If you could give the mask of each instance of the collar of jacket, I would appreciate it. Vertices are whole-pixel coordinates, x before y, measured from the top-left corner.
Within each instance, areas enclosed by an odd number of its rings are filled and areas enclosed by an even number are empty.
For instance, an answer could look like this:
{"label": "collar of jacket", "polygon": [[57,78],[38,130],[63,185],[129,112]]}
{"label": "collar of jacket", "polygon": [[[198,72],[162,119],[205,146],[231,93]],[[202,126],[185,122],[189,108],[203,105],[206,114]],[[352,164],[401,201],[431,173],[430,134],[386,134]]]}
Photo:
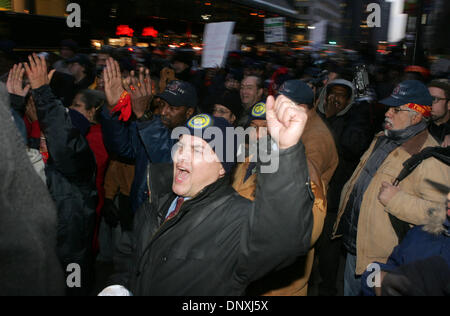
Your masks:
{"label": "collar of jacket", "polygon": [[[230,175],[226,175],[218,180],[217,181],[201,190],[198,194],[191,199],[182,204],[190,207],[182,207],[180,213],[185,213],[184,211],[188,209],[192,209],[197,206],[206,205],[210,204],[212,200],[213,201],[223,196],[233,193],[233,190],[230,184]],[[160,209],[160,216],[166,215],[165,212],[167,213],[168,209]],[[172,192],[169,198],[172,202],[176,195]]]}

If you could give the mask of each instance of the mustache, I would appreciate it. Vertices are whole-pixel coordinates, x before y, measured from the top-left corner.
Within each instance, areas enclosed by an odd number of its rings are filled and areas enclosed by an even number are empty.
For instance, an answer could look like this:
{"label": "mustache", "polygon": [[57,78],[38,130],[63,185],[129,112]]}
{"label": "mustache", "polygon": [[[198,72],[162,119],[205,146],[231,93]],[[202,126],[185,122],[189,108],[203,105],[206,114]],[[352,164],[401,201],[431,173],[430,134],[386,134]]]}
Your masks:
{"label": "mustache", "polygon": [[387,118],[385,119],[385,123],[389,123],[389,124],[393,125],[393,123],[391,119]]}

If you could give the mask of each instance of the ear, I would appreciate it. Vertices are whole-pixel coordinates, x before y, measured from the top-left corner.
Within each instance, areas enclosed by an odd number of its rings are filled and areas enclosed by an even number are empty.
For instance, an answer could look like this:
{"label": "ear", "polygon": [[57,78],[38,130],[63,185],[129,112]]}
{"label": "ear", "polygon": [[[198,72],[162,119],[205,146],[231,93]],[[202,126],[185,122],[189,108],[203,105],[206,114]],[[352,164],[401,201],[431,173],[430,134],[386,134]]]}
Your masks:
{"label": "ear", "polygon": [[224,170],[222,163],[221,165],[221,169],[219,171],[219,178],[220,178],[224,177],[226,173],[225,168]]}
{"label": "ear", "polygon": [[188,108],[187,112],[186,110],[186,114],[187,118],[185,119],[188,119],[192,117],[194,113],[194,108]]}
{"label": "ear", "polygon": [[232,114],[231,119],[231,124],[234,124],[237,118],[236,117],[234,114]]}
{"label": "ear", "polygon": [[413,117],[412,124],[415,125],[421,122],[423,118],[422,114],[419,113]]}
{"label": "ear", "polygon": [[258,91],[259,100],[260,99],[261,99],[263,95],[264,91],[263,87],[262,89],[261,87]]}

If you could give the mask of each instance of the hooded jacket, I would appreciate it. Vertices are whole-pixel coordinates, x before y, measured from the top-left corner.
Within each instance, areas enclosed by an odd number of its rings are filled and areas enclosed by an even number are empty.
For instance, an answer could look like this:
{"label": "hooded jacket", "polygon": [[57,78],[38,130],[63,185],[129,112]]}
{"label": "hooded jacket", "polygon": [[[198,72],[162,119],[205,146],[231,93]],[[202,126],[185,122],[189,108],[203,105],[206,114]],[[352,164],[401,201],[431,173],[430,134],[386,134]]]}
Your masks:
{"label": "hooded jacket", "polygon": [[227,178],[220,179],[215,183],[205,188],[194,198],[184,203],[176,216],[163,223],[170,205],[176,196],[172,193],[158,195],[152,187],[152,201],[145,204],[136,214],[133,233],[124,234],[115,259],[116,274],[113,278],[111,284],[123,285],[134,295],[189,295],[210,296],[227,295],[232,296],[243,295],[248,284],[271,271],[280,269],[292,263],[297,258],[306,254],[310,246],[313,218],[311,210],[313,203],[313,198],[310,188],[304,146],[300,143],[294,147],[280,151],[279,162],[279,169],[276,173],[260,174],[255,202],[245,199],[232,189]]}
{"label": "hooded jacket", "polygon": [[[328,204],[328,212],[337,213],[339,206],[340,195],[344,184],[348,181],[359,162],[360,158],[369,146],[373,138],[373,131],[371,127],[369,107],[367,103],[355,103],[355,89],[352,83],[345,80],[339,79],[330,83],[322,91],[319,100],[317,111],[319,115],[329,127],[333,135],[338,152],[339,159],[339,163],[335,173],[331,180],[327,196]],[[352,94],[348,106],[334,117],[327,118],[325,114],[325,105],[328,89],[332,86],[337,84],[346,86],[351,88]]]}

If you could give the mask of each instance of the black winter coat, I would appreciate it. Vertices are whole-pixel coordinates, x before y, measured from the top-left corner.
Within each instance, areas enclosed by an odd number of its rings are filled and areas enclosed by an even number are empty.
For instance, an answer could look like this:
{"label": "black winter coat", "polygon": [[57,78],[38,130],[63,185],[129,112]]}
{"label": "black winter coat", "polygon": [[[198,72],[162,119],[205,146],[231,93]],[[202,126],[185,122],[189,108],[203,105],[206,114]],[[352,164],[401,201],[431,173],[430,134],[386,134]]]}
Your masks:
{"label": "black winter coat", "polygon": [[255,202],[244,199],[236,193],[224,178],[205,188],[194,198],[184,203],[179,212],[173,219],[163,223],[170,205],[175,197],[173,193],[152,197],[152,201],[145,204],[136,214],[133,233],[124,235],[115,261],[116,274],[110,283],[123,285],[135,295],[215,295],[243,295],[249,283],[260,278],[269,272],[284,268],[309,251],[313,219],[312,213],[313,197],[310,187],[305,152],[303,144],[299,144],[280,153],[278,172],[271,174],[260,174]]}
{"label": "black winter coat", "polygon": [[333,177],[330,182],[327,197],[328,204],[327,208],[327,212],[338,213],[341,192],[346,182],[350,179],[362,156],[369,147],[374,136],[374,130],[370,122],[370,116],[369,105],[366,103],[359,104],[354,104],[350,110],[342,116],[337,116],[330,118],[326,118],[324,114],[318,111],[318,113],[330,129],[334,137],[339,157],[339,164]]}
{"label": "black winter coat", "polygon": [[95,225],[95,210],[97,202],[97,194],[95,184],[96,165],[94,156],[85,138],[81,135],[79,130],[73,127],[68,111],[54,95],[48,85],[32,91],[33,96],[41,129],[46,138],[49,155],[49,159],[45,169],[47,180],[47,185],[58,210],[58,222],[57,243],[58,255],[65,271],[68,264],[75,263],[81,265],[82,277],[82,284],[85,284],[89,276],[92,253],[92,242]]}

